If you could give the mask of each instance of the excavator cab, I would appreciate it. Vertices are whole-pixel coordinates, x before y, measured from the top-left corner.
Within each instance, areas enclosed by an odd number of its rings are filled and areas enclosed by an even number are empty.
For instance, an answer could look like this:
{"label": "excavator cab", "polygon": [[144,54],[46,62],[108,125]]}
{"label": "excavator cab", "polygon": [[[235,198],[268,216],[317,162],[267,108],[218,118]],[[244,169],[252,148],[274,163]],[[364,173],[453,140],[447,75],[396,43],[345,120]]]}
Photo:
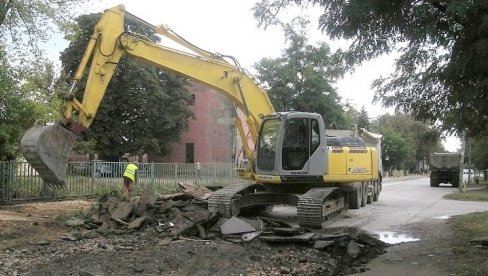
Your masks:
{"label": "excavator cab", "polygon": [[45,183],[53,187],[57,187],[62,188],[66,187],[65,181],[67,169],[67,162],[73,146],[76,141],[77,135],[58,124],[50,125],[44,125],[42,121],[37,121],[34,126],[27,131],[22,138],[21,143],[21,150],[29,164],[36,170]]}
{"label": "excavator cab", "polygon": [[298,112],[285,112],[274,115],[266,116],[261,127],[257,149],[257,166],[256,170],[258,175],[272,175],[281,177],[281,182],[297,180],[302,180],[304,176],[316,177],[318,182],[326,172],[327,150],[324,131],[324,124],[322,118],[319,114]]}

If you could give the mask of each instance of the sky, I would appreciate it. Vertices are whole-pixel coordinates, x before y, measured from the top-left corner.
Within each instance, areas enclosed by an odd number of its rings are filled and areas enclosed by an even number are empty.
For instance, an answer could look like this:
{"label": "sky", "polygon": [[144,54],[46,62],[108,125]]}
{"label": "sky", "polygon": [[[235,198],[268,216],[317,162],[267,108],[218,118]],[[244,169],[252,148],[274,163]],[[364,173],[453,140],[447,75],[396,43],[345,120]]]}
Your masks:
{"label": "sky", "polygon": [[[257,26],[257,22],[254,18],[251,9],[258,0],[209,0],[205,1],[189,0],[156,1],[144,0],[94,0],[89,8],[89,12],[101,12],[105,9],[121,4],[125,5],[127,11],[154,25],[165,24],[181,36],[195,45],[209,51],[234,56],[243,67],[253,72],[253,65],[261,59],[266,57],[273,58],[279,57],[282,50],[285,46],[283,32],[277,27],[270,27],[265,30]],[[351,104],[359,111],[363,105],[371,118],[393,111],[382,108],[380,104],[372,104],[374,92],[371,88],[372,81],[381,76],[387,76],[392,72],[394,60],[391,56],[383,56],[359,66],[353,73],[347,73],[342,80],[338,81],[335,86],[343,101]],[[321,12],[318,8],[305,11],[298,9],[289,9],[282,14],[287,20],[299,15],[308,15],[311,21],[309,42],[325,41],[331,46],[332,50],[343,49],[347,48],[347,43],[343,41],[330,41],[326,35],[317,30],[316,19]],[[447,150],[454,151],[459,147],[459,140],[450,136],[444,144]],[[175,47],[171,44],[164,43],[168,46]]]}

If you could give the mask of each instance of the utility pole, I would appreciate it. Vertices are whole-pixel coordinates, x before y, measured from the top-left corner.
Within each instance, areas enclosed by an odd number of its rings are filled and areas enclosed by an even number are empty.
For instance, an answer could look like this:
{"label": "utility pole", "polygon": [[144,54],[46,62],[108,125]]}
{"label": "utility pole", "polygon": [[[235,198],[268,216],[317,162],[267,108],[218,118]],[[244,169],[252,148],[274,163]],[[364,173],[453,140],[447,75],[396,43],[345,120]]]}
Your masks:
{"label": "utility pole", "polygon": [[471,173],[472,169],[471,156],[471,140],[468,136],[468,183],[470,186],[471,182]]}

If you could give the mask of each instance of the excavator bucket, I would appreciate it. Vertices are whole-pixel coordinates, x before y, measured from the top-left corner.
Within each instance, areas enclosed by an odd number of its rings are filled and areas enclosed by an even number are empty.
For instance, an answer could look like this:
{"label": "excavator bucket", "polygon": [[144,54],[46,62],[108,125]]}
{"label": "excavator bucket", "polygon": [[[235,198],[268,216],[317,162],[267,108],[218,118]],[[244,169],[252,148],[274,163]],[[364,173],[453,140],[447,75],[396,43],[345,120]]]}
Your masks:
{"label": "excavator bucket", "polygon": [[21,150],[29,164],[34,168],[45,183],[55,188],[66,188],[66,184],[67,162],[72,148],[76,140],[76,134],[57,124],[48,126],[40,125],[36,125],[28,130],[24,135],[21,141]]}

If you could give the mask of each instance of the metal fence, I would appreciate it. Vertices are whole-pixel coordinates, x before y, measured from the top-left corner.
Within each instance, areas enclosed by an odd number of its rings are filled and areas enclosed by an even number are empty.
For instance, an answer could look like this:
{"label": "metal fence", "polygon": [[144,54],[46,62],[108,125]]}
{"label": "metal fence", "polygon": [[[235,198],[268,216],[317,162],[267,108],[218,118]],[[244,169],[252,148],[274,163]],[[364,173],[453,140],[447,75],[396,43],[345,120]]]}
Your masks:
{"label": "metal fence", "polygon": [[[122,189],[122,176],[127,163],[119,162],[102,162],[98,161],[84,162],[69,162],[67,170],[66,189],[53,188],[45,184],[34,169],[26,162],[10,162],[0,162],[0,203],[12,203],[16,201],[21,201],[93,196],[116,189]],[[136,192],[141,192],[147,184],[153,186],[157,192],[162,193],[177,192],[178,182],[188,182],[196,185],[213,186],[223,186],[240,181],[236,173],[236,165],[227,163],[192,164],[170,163],[140,163],[138,183],[135,188]]]}

